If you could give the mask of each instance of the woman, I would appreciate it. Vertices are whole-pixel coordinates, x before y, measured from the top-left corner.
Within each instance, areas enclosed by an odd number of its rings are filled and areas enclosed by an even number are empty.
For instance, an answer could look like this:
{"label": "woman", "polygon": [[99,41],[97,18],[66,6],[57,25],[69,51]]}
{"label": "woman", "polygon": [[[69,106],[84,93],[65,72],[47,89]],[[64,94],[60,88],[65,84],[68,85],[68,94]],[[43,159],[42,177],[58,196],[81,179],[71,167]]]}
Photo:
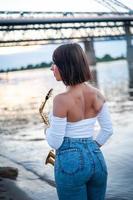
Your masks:
{"label": "woman", "polygon": [[[112,134],[112,125],[106,101],[104,97],[99,90],[86,83],[86,82],[91,80],[91,75],[86,55],[80,46],[76,43],[60,45],[53,53],[53,64],[51,68],[57,81],[62,81],[66,86],[66,91],[56,96],[53,101],[53,112],[51,117],[50,126],[46,131],[46,138],[49,145],[56,150],[55,168],[54,166],[56,187],[59,200],[104,200],[105,196],[107,180],[107,168],[100,148]],[[101,127],[100,131],[95,139],[93,140],[94,126],[97,119]]]}

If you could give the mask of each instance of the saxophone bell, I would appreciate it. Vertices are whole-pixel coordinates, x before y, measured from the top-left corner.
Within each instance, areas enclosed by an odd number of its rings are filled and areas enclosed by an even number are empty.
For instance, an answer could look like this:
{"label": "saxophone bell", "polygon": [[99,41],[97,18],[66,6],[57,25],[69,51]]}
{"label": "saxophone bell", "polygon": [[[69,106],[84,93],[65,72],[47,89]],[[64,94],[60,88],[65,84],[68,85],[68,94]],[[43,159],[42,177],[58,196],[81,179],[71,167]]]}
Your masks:
{"label": "saxophone bell", "polygon": [[46,159],[45,164],[50,164],[54,166],[55,158],[55,154],[53,150],[50,150],[50,151]]}

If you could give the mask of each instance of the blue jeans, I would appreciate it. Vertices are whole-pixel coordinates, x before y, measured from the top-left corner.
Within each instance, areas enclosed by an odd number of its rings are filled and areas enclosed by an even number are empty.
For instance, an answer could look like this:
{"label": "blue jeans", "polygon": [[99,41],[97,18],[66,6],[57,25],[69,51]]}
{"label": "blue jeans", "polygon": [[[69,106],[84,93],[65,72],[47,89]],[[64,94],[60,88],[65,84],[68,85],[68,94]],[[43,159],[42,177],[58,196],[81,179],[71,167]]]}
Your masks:
{"label": "blue jeans", "polygon": [[60,148],[56,151],[56,155],[54,171],[55,175],[55,180],[57,192],[59,199],[60,200],[104,200],[105,198],[106,189],[107,181],[107,167],[102,153],[98,145],[97,144],[91,137],[87,138],[71,138],[65,137],[63,143]]}

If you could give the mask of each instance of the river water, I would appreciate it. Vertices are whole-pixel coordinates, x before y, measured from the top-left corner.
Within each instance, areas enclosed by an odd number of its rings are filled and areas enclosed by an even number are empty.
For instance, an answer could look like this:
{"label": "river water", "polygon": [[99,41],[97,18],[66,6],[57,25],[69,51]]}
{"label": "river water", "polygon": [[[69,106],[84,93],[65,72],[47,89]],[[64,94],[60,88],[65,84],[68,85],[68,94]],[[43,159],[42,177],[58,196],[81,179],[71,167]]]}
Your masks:
{"label": "river water", "polygon": [[[29,195],[31,197],[36,200],[47,199],[48,193],[53,193],[53,199],[57,200],[54,184],[54,180],[53,167],[50,165],[45,165],[44,162],[50,148],[45,140],[44,133],[44,125],[38,112],[38,108],[43,100],[45,95],[50,88],[54,88],[53,95],[46,105],[46,112],[49,112],[52,108],[52,102],[53,98],[57,93],[62,92],[65,88],[61,82],[56,82],[51,72],[48,67],[47,69],[41,69],[12,72],[0,74],[0,154],[1,160],[6,159],[22,167],[27,171],[31,173],[31,175],[28,179],[33,179],[34,187],[27,184],[27,180],[23,181],[23,186]],[[115,62],[101,63],[97,64],[97,68],[98,86],[106,97],[111,114],[114,130],[114,134],[105,145],[101,148],[104,154],[107,163],[109,175],[108,179],[107,196],[108,200],[133,200],[133,163],[132,159],[133,153],[133,101],[130,100],[128,93],[128,70],[126,61],[113,61]],[[39,186],[36,183],[40,179]]]}

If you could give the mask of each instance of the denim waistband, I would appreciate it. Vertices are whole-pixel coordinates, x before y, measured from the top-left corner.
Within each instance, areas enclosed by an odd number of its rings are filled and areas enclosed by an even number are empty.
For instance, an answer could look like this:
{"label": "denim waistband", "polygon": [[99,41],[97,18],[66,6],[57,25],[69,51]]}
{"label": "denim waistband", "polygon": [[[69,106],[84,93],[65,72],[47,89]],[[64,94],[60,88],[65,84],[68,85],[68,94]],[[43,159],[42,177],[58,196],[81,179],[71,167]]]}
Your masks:
{"label": "denim waistband", "polygon": [[93,142],[93,140],[94,142],[93,137],[83,138],[76,138],[64,137],[64,142],[71,142],[69,141],[74,142],[80,142],[84,143]]}
{"label": "denim waistband", "polygon": [[82,147],[83,144],[89,145],[93,146],[95,143],[93,139],[93,137],[83,138],[78,138],[64,137],[64,138],[62,145],[59,147],[60,148],[56,150],[56,154],[58,154],[58,152],[64,149],[76,146],[81,147]]}

